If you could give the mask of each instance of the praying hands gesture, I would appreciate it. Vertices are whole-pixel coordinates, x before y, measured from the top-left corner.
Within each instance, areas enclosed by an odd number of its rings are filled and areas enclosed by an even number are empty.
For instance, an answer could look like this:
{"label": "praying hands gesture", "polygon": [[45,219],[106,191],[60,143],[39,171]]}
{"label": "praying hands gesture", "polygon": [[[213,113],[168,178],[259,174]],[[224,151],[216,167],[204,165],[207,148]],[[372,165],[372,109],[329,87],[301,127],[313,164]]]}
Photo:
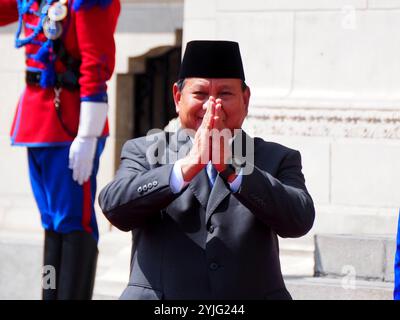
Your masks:
{"label": "praying hands gesture", "polygon": [[[188,155],[181,161],[182,174],[185,181],[191,181],[207,164],[210,160],[218,172],[221,172],[225,169],[229,159],[231,158],[232,154],[229,142],[232,137],[231,132],[225,125],[226,115],[223,108],[221,99],[210,96],[206,103],[205,102],[202,109],[206,109],[202,122],[195,135],[192,148]],[[235,176],[231,176],[229,180],[234,180]]]}

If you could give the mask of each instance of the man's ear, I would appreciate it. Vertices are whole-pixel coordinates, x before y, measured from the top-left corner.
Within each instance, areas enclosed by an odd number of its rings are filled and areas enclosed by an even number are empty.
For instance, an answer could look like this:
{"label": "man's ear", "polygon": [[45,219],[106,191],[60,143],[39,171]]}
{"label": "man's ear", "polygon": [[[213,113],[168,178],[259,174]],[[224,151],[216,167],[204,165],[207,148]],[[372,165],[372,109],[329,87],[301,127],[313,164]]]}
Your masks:
{"label": "man's ear", "polygon": [[249,102],[251,94],[250,88],[247,86],[243,93],[243,102],[245,106],[246,114],[246,116],[248,112]]}
{"label": "man's ear", "polygon": [[173,95],[176,111],[176,113],[179,113],[180,108],[179,107],[182,94],[181,93],[179,89],[177,84],[175,83],[174,82],[173,89]]}

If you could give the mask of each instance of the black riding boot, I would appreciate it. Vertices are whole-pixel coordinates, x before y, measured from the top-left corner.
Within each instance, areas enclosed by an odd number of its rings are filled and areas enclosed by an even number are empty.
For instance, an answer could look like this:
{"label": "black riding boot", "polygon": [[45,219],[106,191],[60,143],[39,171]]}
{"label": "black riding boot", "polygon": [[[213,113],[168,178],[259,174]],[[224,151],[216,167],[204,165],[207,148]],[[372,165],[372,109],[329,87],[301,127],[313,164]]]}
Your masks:
{"label": "black riding boot", "polygon": [[42,290],[42,300],[57,300],[57,292],[58,280],[57,282],[60,267],[62,243],[62,234],[52,231],[45,230],[44,251],[43,273]]}
{"label": "black riding boot", "polygon": [[97,243],[93,236],[89,233],[81,231],[77,231],[62,235],[62,253],[60,271],[57,294],[58,299],[63,300],[90,300],[92,297],[96,270],[98,250],[97,247]]}

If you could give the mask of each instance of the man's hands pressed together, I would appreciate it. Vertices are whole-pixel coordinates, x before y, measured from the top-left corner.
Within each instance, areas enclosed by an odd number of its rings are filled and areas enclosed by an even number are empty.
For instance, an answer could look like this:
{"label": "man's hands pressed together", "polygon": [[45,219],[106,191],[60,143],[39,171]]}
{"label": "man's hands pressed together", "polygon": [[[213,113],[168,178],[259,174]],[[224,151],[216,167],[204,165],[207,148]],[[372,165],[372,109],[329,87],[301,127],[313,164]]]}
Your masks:
{"label": "man's hands pressed together", "polygon": [[[231,131],[225,126],[226,115],[222,107],[222,100],[210,96],[206,103],[203,104],[203,109],[206,109],[202,122],[195,135],[192,148],[187,156],[181,160],[181,167],[183,179],[188,182],[190,181],[211,161],[213,165],[218,172],[225,170],[227,164],[232,155],[231,149],[229,143],[232,136]],[[228,179],[231,183],[237,176],[233,175]]]}
{"label": "man's hands pressed together", "polygon": [[222,107],[222,99],[216,99],[215,104],[215,113],[213,119],[213,129],[211,135],[211,141],[212,151],[211,160],[213,165],[218,172],[224,171],[227,165],[229,160],[232,156],[230,145],[230,141],[232,138],[232,134],[230,130],[225,126],[226,115]]}

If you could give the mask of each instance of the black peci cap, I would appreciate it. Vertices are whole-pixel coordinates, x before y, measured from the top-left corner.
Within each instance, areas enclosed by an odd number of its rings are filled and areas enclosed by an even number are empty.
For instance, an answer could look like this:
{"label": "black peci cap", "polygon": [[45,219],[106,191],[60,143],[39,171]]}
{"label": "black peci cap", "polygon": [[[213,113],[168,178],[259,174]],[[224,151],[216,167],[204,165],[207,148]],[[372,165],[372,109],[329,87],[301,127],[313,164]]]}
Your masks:
{"label": "black peci cap", "polygon": [[180,69],[179,79],[189,78],[190,77],[213,78],[237,78],[244,81],[245,77],[238,43],[232,41],[202,40],[188,41]]}

